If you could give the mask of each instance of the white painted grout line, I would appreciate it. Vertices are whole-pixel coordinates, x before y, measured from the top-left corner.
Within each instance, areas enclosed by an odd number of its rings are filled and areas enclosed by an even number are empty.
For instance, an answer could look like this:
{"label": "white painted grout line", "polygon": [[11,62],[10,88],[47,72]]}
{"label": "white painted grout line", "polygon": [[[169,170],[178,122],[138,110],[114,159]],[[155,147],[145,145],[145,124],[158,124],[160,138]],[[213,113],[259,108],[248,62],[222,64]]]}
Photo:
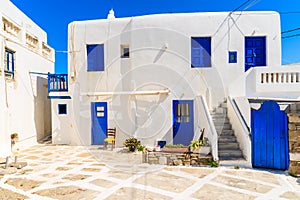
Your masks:
{"label": "white painted grout line", "polygon": [[247,178],[240,176],[231,175],[227,174],[219,174],[222,176],[229,177],[227,178],[232,178],[236,179],[243,180],[259,184],[268,186],[273,187],[280,187],[280,186],[275,184],[266,182],[264,181],[252,179]]}
{"label": "white painted grout line", "polygon": [[93,200],[101,200],[106,198],[110,196],[115,192],[121,188],[124,187],[128,187],[128,185],[138,178],[139,178],[144,175],[142,174],[138,174],[140,175],[133,175],[133,176],[129,178],[124,181],[122,181],[117,185],[110,188],[101,193],[101,197],[98,197]]}
{"label": "white painted grout line", "polygon": [[209,182],[208,184],[219,187],[223,187],[222,188],[234,191],[244,194],[251,195],[249,196],[254,196],[258,197],[262,195],[262,193],[254,192],[255,191],[250,191],[243,189],[233,187],[225,185],[220,183],[214,182]]}
{"label": "white painted grout line", "polygon": [[178,193],[173,192],[162,189],[156,188],[151,186],[145,185],[134,183],[132,183],[130,187],[143,190],[151,192],[162,195],[170,197],[175,198],[178,196]]}
{"label": "white painted grout line", "polygon": [[203,187],[203,185],[204,185],[208,183],[213,179],[219,175],[219,174],[223,172],[223,171],[220,167],[213,172],[202,178],[198,178],[198,181],[184,191],[178,195],[177,196],[175,199],[179,200],[180,199],[184,199],[182,198],[187,197],[191,195]]}

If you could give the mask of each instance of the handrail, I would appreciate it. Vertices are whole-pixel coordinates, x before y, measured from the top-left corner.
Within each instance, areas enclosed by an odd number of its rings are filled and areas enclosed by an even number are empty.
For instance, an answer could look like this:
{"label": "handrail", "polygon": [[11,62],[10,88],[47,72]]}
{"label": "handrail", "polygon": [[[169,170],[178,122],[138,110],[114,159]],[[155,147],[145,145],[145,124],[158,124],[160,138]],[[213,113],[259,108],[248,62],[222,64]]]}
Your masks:
{"label": "handrail", "polygon": [[234,111],[236,115],[239,120],[241,125],[245,132],[247,132],[249,137],[251,138],[251,130],[249,126],[247,124],[242,114],[235,101],[235,100],[230,97],[228,97],[228,99],[233,108]]}
{"label": "handrail", "polygon": [[212,133],[212,139],[211,143],[212,147],[212,153],[213,157],[215,160],[219,160],[218,155],[218,137],[217,132],[216,130],[211,116],[206,102],[202,95],[201,94],[200,99],[206,116],[210,129]]}

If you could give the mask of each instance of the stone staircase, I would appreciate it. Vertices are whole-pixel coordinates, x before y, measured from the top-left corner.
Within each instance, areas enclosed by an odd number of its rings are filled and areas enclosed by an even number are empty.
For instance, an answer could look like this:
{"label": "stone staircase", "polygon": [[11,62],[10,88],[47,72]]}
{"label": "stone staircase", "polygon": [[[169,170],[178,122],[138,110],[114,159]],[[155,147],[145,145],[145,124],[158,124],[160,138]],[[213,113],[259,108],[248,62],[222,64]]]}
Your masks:
{"label": "stone staircase", "polygon": [[227,113],[227,106],[226,102],[223,102],[216,108],[211,112],[211,114],[216,130],[219,136],[218,139],[218,150],[219,160],[244,160],[242,152],[239,147],[239,144],[234,133],[234,130],[232,130],[231,124],[228,118]]}

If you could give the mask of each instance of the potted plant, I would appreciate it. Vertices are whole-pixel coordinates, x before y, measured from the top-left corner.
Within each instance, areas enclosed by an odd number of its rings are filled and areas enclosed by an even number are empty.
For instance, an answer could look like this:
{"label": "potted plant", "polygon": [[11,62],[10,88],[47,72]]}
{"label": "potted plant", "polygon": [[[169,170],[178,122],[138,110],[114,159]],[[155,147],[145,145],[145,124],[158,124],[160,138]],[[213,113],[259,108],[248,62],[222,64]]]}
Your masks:
{"label": "potted plant", "polygon": [[203,145],[203,141],[201,140],[192,140],[189,146],[192,148],[192,151],[199,151],[200,147]]}
{"label": "potted plant", "polygon": [[134,152],[137,148],[141,144],[140,141],[135,138],[129,138],[125,140],[124,145],[126,147],[128,147],[129,151]]}

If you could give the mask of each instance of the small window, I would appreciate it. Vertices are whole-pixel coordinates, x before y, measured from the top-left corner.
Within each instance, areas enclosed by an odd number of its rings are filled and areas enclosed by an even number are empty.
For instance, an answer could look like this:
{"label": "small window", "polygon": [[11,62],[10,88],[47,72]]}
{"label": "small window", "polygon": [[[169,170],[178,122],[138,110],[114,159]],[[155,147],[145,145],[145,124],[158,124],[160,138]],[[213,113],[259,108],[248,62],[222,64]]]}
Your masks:
{"label": "small window", "polygon": [[65,104],[58,104],[58,114],[67,114],[67,105]]}
{"label": "small window", "polygon": [[91,45],[87,45],[87,71],[104,71],[104,44],[93,44]]}
{"label": "small window", "polygon": [[176,122],[186,122],[184,123],[190,122],[190,108],[189,104],[177,104],[176,107]]}
{"label": "small window", "polygon": [[235,51],[229,51],[229,63],[237,63],[237,52]]}
{"label": "small window", "polygon": [[5,73],[9,74],[14,75],[15,61],[15,52],[6,48],[5,49],[4,65],[4,69]]}
{"label": "small window", "polygon": [[129,53],[130,50],[128,45],[121,45],[121,58],[129,58],[130,56],[130,51]]}

